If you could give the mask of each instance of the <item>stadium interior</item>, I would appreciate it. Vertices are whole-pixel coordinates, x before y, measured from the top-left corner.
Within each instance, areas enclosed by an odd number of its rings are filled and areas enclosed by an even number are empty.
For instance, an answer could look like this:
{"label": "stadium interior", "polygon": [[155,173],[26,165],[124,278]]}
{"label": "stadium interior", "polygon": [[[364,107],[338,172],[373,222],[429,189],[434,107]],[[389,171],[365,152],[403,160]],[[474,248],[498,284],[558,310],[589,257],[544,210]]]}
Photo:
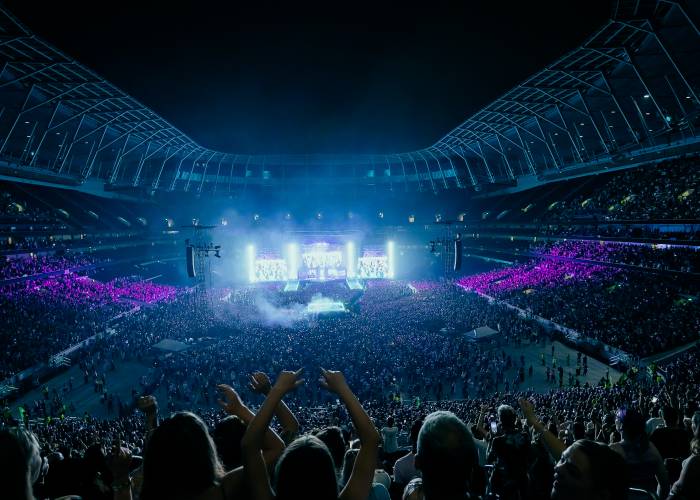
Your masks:
{"label": "stadium interior", "polygon": [[167,499],[251,498],[436,499],[700,499],[700,133],[700,6],[694,1],[611,0],[608,19],[575,47],[561,46],[558,55],[419,149],[379,153],[250,153],[212,149],[170,120],[38,34],[16,14],[0,4],[0,282],[0,498]]}

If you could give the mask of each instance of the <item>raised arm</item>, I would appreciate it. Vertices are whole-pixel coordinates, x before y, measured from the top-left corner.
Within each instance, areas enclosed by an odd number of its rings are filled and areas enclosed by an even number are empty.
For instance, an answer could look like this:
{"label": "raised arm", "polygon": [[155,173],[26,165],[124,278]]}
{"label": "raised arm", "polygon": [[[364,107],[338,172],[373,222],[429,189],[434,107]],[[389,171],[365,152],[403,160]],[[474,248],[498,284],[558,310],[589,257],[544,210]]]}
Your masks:
{"label": "raised arm", "polygon": [[[224,384],[216,386],[222,394],[224,399],[217,400],[219,404],[227,414],[239,417],[247,426],[252,420],[254,415],[250,409],[243,403],[238,394],[231,386]],[[269,465],[274,463],[284,450],[284,443],[277,433],[268,427],[263,438],[262,449],[265,463]]]}
{"label": "raised arm", "polygon": [[259,410],[249,423],[242,441],[242,450],[245,473],[249,486],[251,498],[258,500],[272,500],[274,496],[261,450],[264,441],[265,433],[268,428],[276,407],[285,395],[303,383],[304,379],[299,379],[302,369],[296,372],[284,371],[280,373],[275,384],[271,389]]}
{"label": "raised arm", "polygon": [[489,432],[484,425],[484,418],[488,409],[488,405],[481,405],[479,415],[476,424],[477,429],[482,433],[482,437],[486,437]]}
{"label": "raised arm", "polygon": [[107,457],[107,463],[113,477],[112,482],[113,500],[132,500],[131,487],[131,479],[129,473],[129,468],[132,457],[130,450],[117,444],[112,447],[111,454]]}
{"label": "raised arm", "polygon": [[323,387],[332,392],[336,393],[345,406],[355,426],[361,445],[349,479],[338,498],[344,500],[365,500],[370,493],[375,470],[380,439],[379,433],[360,403],[348,386],[342,373],[338,371],[329,371],[322,368],[320,382]]}
{"label": "raised arm", "polygon": [[136,405],[145,415],[146,433],[145,438],[147,442],[151,435],[158,425],[158,405],[155,396],[148,395],[137,398]]}
{"label": "raised arm", "polygon": [[555,461],[559,461],[563,452],[566,448],[566,446],[560,439],[547,429],[543,423],[536,416],[532,403],[528,399],[520,398],[519,403],[528,424],[541,434],[545,444]]}
{"label": "raised arm", "polygon": [[[297,419],[285,403],[281,400],[275,409],[275,414],[282,428],[282,438],[285,443],[288,443],[295,438],[299,431],[299,423]],[[262,372],[255,372],[249,376],[251,381],[248,387],[253,391],[267,396],[271,388],[271,384],[270,380],[266,374]]]}

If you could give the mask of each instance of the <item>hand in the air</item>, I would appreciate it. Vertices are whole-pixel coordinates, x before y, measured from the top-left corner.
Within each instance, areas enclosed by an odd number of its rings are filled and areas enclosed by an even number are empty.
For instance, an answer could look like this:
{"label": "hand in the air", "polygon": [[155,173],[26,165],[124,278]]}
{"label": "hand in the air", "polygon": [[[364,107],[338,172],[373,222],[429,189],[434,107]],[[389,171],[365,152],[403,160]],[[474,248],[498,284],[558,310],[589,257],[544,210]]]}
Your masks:
{"label": "hand in the air", "polygon": [[523,398],[520,398],[519,401],[520,408],[522,409],[524,417],[525,417],[529,425],[534,426],[540,422],[536,415],[533,404],[527,399]]}
{"label": "hand in the air", "polygon": [[258,371],[250,374],[250,380],[249,387],[252,391],[260,394],[267,395],[271,388],[271,383],[269,377],[263,372]]}
{"label": "hand in the air", "polygon": [[279,375],[273,387],[274,388],[279,390],[285,394],[304,384],[305,380],[300,377],[303,372],[303,367],[296,371],[282,371]]}
{"label": "hand in the air", "polygon": [[330,391],[335,393],[339,393],[349,388],[342,372],[338,371],[331,371],[321,368],[321,377],[319,380],[320,384],[326,389]]}
{"label": "hand in the air", "polygon": [[217,389],[222,393],[223,398],[218,400],[218,404],[223,408],[225,412],[231,415],[236,415],[238,412],[244,405],[239,395],[231,386],[224,384],[218,384]]}

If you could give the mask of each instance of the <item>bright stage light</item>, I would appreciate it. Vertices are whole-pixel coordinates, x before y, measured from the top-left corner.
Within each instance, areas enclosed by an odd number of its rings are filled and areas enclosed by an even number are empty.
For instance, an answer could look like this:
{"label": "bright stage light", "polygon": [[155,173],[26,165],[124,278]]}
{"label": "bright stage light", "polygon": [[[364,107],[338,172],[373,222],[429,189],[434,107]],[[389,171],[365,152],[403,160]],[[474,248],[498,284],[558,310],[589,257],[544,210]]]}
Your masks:
{"label": "bright stage light", "polygon": [[355,249],[353,241],[348,241],[346,245],[346,255],[347,259],[346,266],[346,274],[348,278],[355,278]]}
{"label": "bright stage light", "polygon": [[299,246],[295,243],[289,243],[287,246],[288,274],[288,280],[298,280],[298,271],[300,259],[299,258]]}
{"label": "bright stage light", "polygon": [[253,284],[256,280],[255,269],[255,248],[253,244],[248,244],[246,248],[246,258],[248,266],[248,272],[249,282]]}
{"label": "bright stage light", "polygon": [[389,271],[388,272],[388,278],[393,279],[395,276],[395,268],[394,245],[394,241],[387,241],[387,254]]}

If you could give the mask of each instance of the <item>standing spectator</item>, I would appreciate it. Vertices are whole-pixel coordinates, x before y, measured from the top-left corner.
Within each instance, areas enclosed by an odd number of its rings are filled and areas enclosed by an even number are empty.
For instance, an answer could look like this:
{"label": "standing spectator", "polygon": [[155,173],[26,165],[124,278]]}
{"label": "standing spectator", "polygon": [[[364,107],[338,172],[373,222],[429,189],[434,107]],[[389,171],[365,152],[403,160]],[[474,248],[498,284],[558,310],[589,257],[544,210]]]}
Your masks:
{"label": "standing spectator", "polygon": [[507,405],[501,405],[498,409],[499,422],[502,434],[495,437],[491,443],[488,455],[488,461],[495,464],[494,472],[491,478],[491,484],[494,492],[500,494],[503,499],[520,498],[525,498],[527,494],[528,479],[527,475],[530,450],[530,441],[528,435],[516,429],[516,414],[514,409]]}
{"label": "standing spectator", "polygon": [[404,487],[413,479],[418,476],[418,472],[415,466],[415,459],[418,436],[423,422],[422,418],[414,422],[411,428],[409,439],[411,444],[411,448],[410,452],[397,460],[394,465],[393,469],[394,483],[403,490]]}
{"label": "standing spectator", "polygon": [[691,443],[691,456],[683,461],[680,477],[673,485],[669,499],[672,500],[684,500],[694,498],[700,498],[700,411],[696,411],[692,419],[693,439]]}
{"label": "standing spectator", "polygon": [[619,443],[615,443],[609,446],[624,458],[630,475],[630,486],[658,493],[659,498],[664,498],[668,495],[669,487],[667,472],[661,456],[655,446],[649,441],[645,431],[645,422],[641,414],[635,410],[630,408],[619,410],[616,422],[623,438]]}
{"label": "standing spectator", "polygon": [[478,464],[477,453],[471,433],[463,421],[451,412],[445,411],[436,411],[427,416],[421,428],[417,441],[416,468],[422,473],[422,489],[425,500],[446,500],[470,498],[470,483],[474,469]]}
{"label": "standing spectator", "polygon": [[383,451],[386,457],[390,460],[392,459],[398,450],[398,437],[399,429],[395,426],[394,417],[390,415],[387,419],[387,425],[380,430],[383,444]]}
{"label": "standing spectator", "polygon": [[662,411],[662,416],[664,421],[665,427],[660,427],[654,430],[650,435],[649,440],[657,448],[663,459],[684,459],[689,455],[690,451],[689,445],[691,437],[683,427],[679,417],[679,412],[673,406],[665,406]]}
{"label": "standing spectator", "polygon": [[0,431],[0,484],[2,498],[17,500],[34,500],[33,486],[40,476],[42,465],[39,443],[33,433],[20,429]]}

